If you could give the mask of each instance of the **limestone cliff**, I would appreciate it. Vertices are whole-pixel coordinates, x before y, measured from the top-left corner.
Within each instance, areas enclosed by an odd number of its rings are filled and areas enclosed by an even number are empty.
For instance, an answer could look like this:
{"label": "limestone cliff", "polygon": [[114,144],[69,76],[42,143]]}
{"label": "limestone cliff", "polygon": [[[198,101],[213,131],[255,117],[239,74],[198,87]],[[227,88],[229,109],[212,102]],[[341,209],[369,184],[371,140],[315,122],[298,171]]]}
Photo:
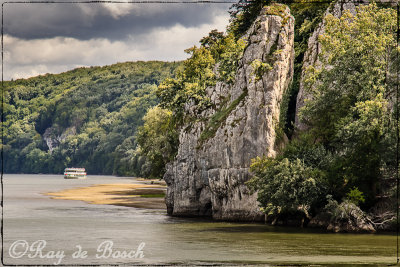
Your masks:
{"label": "limestone cliff", "polygon": [[[293,74],[294,46],[294,20],[288,8],[284,9],[280,14],[271,13],[268,8],[264,8],[260,15],[249,29],[244,37],[247,43],[243,56],[239,63],[234,82],[230,84],[219,82],[213,87],[208,88],[207,92],[215,108],[204,111],[202,116],[208,118],[186,126],[181,130],[179,138],[180,144],[177,156],[174,161],[167,166],[167,171],[164,178],[168,186],[166,201],[169,214],[188,216],[211,216],[215,219],[252,221],[264,218],[258,207],[256,194],[251,194],[245,183],[250,177],[249,167],[252,159],[258,156],[275,156],[276,126],[279,122],[280,108],[282,97],[291,82]],[[193,106],[189,103],[186,107],[187,112],[193,111]]]}
{"label": "limestone cliff", "polygon": [[62,143],[68,136],[72,135],[76,135],[76,127],[72,126],[64,130],[62,130],[58,125],[54,125],[46,129],[43,135],[43,139],[46,143],[48,147],[50,153]]}

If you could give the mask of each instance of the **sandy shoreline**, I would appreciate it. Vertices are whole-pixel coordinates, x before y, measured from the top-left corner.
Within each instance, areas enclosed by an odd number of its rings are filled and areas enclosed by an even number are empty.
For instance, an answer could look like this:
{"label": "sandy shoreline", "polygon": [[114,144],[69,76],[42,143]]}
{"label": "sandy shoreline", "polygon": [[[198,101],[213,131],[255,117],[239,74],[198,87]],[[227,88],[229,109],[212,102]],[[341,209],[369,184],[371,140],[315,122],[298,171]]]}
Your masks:
{"label": "sandy shoreline", "polygon": [[158,184],[99,184],[91,186],[69,189],[56,192],[45,193],[44,195],[49,195],[52,199],[75,200],[84,201],[91,204],[100,204],[124,206],[137,208],[158,209],[166,209],[164,198],[166,186]]}

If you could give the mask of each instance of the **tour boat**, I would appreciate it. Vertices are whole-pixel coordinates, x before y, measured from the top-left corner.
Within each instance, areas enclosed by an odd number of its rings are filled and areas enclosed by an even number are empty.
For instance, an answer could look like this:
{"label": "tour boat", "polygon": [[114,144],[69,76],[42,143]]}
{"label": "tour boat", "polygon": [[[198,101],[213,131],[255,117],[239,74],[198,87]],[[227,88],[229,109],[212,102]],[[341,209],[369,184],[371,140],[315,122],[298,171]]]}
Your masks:
{"label": "tour boat", "polygon": [[64,178],[67,179],[85,179],[87,177],[86,174],[85,168],[66,168],[64,171]]}

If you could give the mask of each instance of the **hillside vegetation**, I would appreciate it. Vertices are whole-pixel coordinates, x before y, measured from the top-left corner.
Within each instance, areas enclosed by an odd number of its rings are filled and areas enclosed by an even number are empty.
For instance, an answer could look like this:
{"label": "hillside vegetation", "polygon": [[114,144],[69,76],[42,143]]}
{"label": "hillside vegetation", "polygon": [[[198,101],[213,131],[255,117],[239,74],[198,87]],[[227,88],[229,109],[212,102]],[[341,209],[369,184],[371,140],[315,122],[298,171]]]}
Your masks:
{"label": "hillside vegetation", "polygon": [[5,82],[4,95],[4,172],[9,173],[61,173],[66,166],[84,166],[89,174],[145,175],[149,174],[146,164],[146,159],[138,154],[135,134],[139,126],[143,124],[142,118],[148,109],[158,103],[155,91],[160,82],[173,75],[180,63],[154,62],[134,62],[120,63],[109,66],[101,67],[80,68],[56,75],[50,74],[27,79]]}

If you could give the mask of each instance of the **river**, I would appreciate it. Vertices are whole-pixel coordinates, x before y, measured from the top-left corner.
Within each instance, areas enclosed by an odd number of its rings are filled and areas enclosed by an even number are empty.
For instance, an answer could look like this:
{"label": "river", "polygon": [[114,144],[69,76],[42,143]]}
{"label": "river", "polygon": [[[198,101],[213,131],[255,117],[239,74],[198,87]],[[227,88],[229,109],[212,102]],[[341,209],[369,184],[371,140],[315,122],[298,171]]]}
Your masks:
{"label": "river", "polygon": [[247,264],[273,265],[297,264],[312,265],[353,266],[357,264],[370,266],[396,263],[396,236],[392,234],[339,234],[327,233],[314,230],[282,227],[274,227],[262,224],[215,222],[209,220],[177,218],[167,216],[165,210],[153,210],[107,205],[93,205],[81,201],[52,199],[42,193],[96,184],[121,183],[136,183],[136,179],[107,176],[90,176],[85,180],[65,180],[62,175],[13,175],[7,174],[3,176],[4,188],[4,264],[60,264],[64,265],[81,264],[140,264],[161,265],[165,264],[200,265],[216,264],[229,266]]}

